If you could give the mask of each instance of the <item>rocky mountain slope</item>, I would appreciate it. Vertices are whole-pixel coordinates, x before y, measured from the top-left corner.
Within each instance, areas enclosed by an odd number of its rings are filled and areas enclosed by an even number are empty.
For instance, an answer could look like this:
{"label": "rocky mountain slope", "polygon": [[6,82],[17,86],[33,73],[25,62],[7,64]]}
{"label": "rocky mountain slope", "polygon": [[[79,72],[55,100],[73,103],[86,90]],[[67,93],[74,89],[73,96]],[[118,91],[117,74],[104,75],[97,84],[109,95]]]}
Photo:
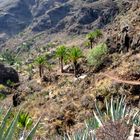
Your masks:
{"label": "rocky mountain slope", "polygon": [[[89,119],[93,114],[93,110],[95,110],[95,101],[97,101],[100,109],[104,111],[105,102],[105,98],[110,99],[111,95],[117,98],[121,96],[125,96],[129,105],[138,108],[140,107],[140,59],[140,9],[139,0],[122,0],[124,1],[100,0],[76,0],[78,1],[71,0],[27,1],[31,4],[27,4],[25,0],[18,0],[11,3],[18,5],[21,2],[28,6],[30,16],[20,16],[20,19],[29,18],[28,23],[26,22],[23,29],[24,31],[10,39],[6,43],[4,47],[15,47],[14,51],[18,59],[20,59],[23,53],[27,53],[25,59],[22,59],[19,66],[16,60],[13,66],[18,71],[20,83],[17,89],[12,89],[5,99],[0,102],[2,105],[3,103],[6,109],[13,101],[13,94],[17,95],[16,99],[19,106],[14,109],[17,111],[21,104],[25,105],[25,111],[30,113],[34,120],[37,120],[41,115],[42,117],[41,126],[39,127],[36,139],[43,140],[50,140],[51,135],[61,135],[68,132],[69,133],[76,132],[83,129],[85,120]],[[74,32],[77,36],[70,39],[68,44],[73,43],[79,43],[79,38],[84,42],[85,35],[81,39],[79,34],[85,33],[97,27],[103,28],[103,35],[99,41],[106,42],[109,51],[103,64],[99,69],[94,69],[94,67],[89,67],[86,59],[87,55],[91,50],[83,44],[80,46],[84,53],[85,57],[78,61],[82,70],[82,75],[75,79],[72,73],[60,73],[57,59],[54,56],[56,48],[56,44],[46,44],[47,39],[54,34],[57,36],[61,36],[61,33],[74,34]],[[38,55],[45,55],[52,67],[44,70],[45,79],[43,83],[39,77],[38,68],[34,63]],[[128,51],[124,50],[126,46],[123,45],[124,39],[122,36],[122,30],[124,27],[128,27],[128,35],[131,40],[131,45]],[[8,75],[14,74],[1,64],[0,71],[9,71],[3,76],[5,80]],[[66,34],[60,37],[59,43],[60,44],[62,40],[66,38]],[[3,5],[10,7],[6,1],[2,1]],[[20,25],[14,23],[16,28]],[[96,12],[98,13],[95,19],[94,17]],[[5,56],[10,56],[11,52],[10,52]],[[111,11],[113,16],[109,17]],[[7,32],[2,31],[8,35],[8,29]],[[32,47],[36,45],[36,49]],[[10,79],[14,81],[12,76]],[[0,83],[4,83],[2,79]],[[74,42],[76,37],[77,42]],[[111,17],[115,20],[112,21]]]}
{"label": "rocky mountain slope", "polygon": [[43,32],[45,31],[49,34],[61,32],[66,32],[69,34],[75,33],[76,34],[86,33],[90,30],[94,28],[101,28],[103,27],[113,19],[118,13],[119,7],[118,9],[119,4],[115,1],[109,0],[74,0],[13,0],[0,0],[0,34],[1,42],[2,42],[8,38],[21,32],[26,29],[27,30],[34,33]]}

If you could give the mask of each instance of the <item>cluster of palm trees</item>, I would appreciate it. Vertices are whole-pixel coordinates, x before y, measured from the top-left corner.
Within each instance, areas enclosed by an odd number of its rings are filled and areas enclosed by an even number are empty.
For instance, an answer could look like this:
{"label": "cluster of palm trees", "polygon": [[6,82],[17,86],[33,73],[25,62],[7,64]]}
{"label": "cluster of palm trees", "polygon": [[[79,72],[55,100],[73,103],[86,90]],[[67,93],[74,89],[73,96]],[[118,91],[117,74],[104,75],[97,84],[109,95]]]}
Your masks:
{"label": "cluster of palm trees", "polygon": [[[61,46],[58,46],[55,53],[55,57],[59,59],[60,68],[62,73],[64,73],[64,66],[65,62],[71,62],[73,66],[74,70],[74,75],[76,78],[77,74],[77,70],[78,60],[83,57],[83,53],[81,49],[79,47],[75,46],[74,46],[70,48],[69,48],[64,45],[59,45]],[[93,47],[93,43],[95,42],[96,44],[95,40],[102,36],[102,32],[98,29],[94,30],[96,31],[90,33],[86,36],[89,42],[91,50]],[[42,56],[39,56],[35,61],[38,66],[40,79],[41,78],[42,78],[44,71],[44,67],[46,63],[47,62],[46,57]]]}
{"label": "cluster of palm trees", "polygon": [[[62,74],[64,71],[63,66],[64,68],[64,64],[67,60],[67,62],[71,62],[73,64],[74,70],[74,74],[76,78],[77,74],[77,68],[78,60],[83,57],[83,53],[81,49],[78,47],[74,46],[71,48],[69,48],[63,45],[59,46],[56,50],[55,55],[59,60],[60,67],[61,69]],[[45,64],[46,64],[47,60],[45,56],[39,56],[35,61],[35,62],[38,66],[40,79],[41,78],[43,77],[43,76]]]}
{"label": "cluster of palm trees", "polygon": [[83,57],[83,53],[81,49],[78,47],[74,46],[71,48],[66,48],[66,47],[62,45],[63,46],[59,46],[56,50],[56,56],[59,58],[60,62],[61,71],[62,73],[64,72],[63,67],[65,61],[67,60],[73,64],[74,70],[74,74],[76,78],[77,74],[77,67],[78,59],[82,58]]}

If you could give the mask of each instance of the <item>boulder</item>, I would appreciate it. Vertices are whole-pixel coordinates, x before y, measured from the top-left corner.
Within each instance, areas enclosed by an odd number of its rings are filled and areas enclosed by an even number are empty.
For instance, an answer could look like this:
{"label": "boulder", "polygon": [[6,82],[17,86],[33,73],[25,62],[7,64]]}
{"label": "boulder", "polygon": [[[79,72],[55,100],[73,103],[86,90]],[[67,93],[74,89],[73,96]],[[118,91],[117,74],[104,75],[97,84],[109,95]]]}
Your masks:
{"label": "boulder", "polygon": [[0,64],[0,84],[7,85],[7,81],[9,80],[14,83],[18,83],[19,81],[19,77],[17,71],[11,67],[7,67],[2,64]]}

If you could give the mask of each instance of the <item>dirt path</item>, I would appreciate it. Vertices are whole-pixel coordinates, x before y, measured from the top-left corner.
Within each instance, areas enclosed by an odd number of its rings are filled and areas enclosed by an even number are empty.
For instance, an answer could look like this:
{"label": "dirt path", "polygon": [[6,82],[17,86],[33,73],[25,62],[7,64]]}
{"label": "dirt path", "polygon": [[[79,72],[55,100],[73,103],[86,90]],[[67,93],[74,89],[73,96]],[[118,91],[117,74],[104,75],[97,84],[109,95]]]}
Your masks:
{"label": "dirt path", "polygon": [[102,73],[100,74],[111,79],[112,80],[113,80],[119,83],[123,83],[133,85],[140,85],[140,81],[136,81],[126,80],[121,79],[110,73]]}

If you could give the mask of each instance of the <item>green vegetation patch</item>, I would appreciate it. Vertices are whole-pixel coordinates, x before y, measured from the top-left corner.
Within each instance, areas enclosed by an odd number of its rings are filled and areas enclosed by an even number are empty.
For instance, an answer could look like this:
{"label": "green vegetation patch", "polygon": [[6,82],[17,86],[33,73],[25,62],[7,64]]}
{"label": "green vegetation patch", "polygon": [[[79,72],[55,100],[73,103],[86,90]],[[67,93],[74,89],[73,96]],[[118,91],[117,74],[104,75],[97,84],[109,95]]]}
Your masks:
{"label": "green vegetation patch", "polygon": [[98,45],[92,49],[89,53],[88,58],[87,56],[88,62],[91,66],[99,67],[97,66],[99,66],[103,63],[106,56],[108,52],[108,49],[106,44],[102,43]]}

